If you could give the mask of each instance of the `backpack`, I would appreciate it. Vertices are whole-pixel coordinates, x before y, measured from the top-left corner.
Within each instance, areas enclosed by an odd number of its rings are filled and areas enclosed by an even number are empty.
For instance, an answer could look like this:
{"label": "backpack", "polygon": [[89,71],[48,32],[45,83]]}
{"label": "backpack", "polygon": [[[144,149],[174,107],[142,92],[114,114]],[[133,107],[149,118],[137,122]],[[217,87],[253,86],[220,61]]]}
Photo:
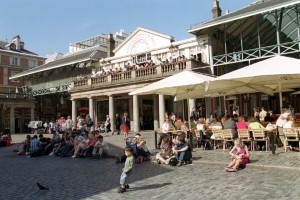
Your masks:
{"label": "backpack", "polygon": [[87,126],[90,127],[92,127],[94,124],[92,120],[88,120],[87,122]]}
{"label": "backpack", "polygon": [[178,160],[174,157],[170,159],[169,164],[171,166],[176,166],[178,164]]}

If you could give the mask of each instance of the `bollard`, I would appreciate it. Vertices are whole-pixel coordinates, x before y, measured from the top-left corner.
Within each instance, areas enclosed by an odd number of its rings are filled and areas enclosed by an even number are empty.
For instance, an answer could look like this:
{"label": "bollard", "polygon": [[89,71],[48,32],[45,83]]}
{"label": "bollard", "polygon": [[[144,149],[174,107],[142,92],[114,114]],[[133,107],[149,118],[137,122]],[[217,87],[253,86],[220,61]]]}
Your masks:
{"label": "bollard", "polygon": [[154,131],[154,139],[155,149],[157,149],[157,131]]}
{"label": "bollard", "polygon": [[275,138],[276,132],[271,132],[270,135],[271,133],[270,142],[271,146],[272,154],[275,154],[275,143],[274,145],[275,141]]}
{"label": "bollard", "polygon": [[190,144],[190,148],[192,152],[193,150],[193,135],[191,131],[189,131],[189,138],[190,142],[189,140]]}

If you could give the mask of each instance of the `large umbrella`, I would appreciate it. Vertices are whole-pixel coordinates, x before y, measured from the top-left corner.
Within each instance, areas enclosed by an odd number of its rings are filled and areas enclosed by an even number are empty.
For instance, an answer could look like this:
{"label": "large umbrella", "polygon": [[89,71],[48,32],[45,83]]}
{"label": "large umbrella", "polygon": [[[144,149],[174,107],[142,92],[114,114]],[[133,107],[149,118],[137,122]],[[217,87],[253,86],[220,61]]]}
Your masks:
{"label": "large umbrella", "polygon": [[205,91],[206,83],[213,80],[215,78],[210,76],[190,71],[185,71],[181,72],[161,80],[153,83],[129,93],[129,95],[139,95],[154,94],[169,95],[173,96],[181,94],[185,95],[185,99],[187,99],[190,97],[187,95],[193,91]]}
{"label": "large umbrella", "polygon": [[241,83],[248,87],[260,88],[261,92],[267,93],[273,91],[275,92],[276,90],[279,92],[280,102],[280,107],[282,107],[282,92],[290,89],[299,87],[300,83],[300,60],[298,59],[282,56],[276,56],[256,63],[234,71],[223,75],[217,78],[211,82],[207,89],[213,91],[217,90],[221,91],[224,90],[224,87],[229,87],[223,84],[226,83],[231,84]]}
{"label": "large umbrella", "polygon": [[[129,95],[139,95],[154,94],[169,95],[173,96],[178,95],[183,95],[185,99],[189,99],[189,93],[192,93],[194,91],[205,91],[206,83],[208,83],[214,79],[214,77],[190,71],[184,71],[182,72],[181,72],[161,80],[153,83],[129,93]],[[190,114],[189,102],[188,104],[188,111]]]}

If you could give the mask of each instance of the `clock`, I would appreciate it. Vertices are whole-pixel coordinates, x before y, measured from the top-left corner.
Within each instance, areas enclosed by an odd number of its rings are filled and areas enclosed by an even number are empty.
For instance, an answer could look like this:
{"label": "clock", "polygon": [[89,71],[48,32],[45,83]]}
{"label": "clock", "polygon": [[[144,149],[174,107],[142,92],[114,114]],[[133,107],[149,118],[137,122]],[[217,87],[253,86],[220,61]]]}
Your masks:
{"label": "clock", "polygon": [[9,47],[10,47],[10,50],[16,50],[16,45],[13,43],[11,43]]}

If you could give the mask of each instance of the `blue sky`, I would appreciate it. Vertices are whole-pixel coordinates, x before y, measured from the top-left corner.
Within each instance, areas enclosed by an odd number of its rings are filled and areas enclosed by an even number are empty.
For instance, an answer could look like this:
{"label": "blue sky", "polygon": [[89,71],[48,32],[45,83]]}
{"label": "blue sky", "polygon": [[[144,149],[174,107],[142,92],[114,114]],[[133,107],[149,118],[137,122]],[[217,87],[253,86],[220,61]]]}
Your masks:
{"label": "blue sky", "polygon": [[[56,52],[67,53],[69,42],[77,42],[104,33],[114,33],[122,28],[128,33],[132,32],[139,26],[163,33],[175,37],[176,41],[192,37],[187,31],[191,25],[212,19],[212,8],[213,0],[1,0],[0,25],[0,41],[11,40],[14,35],[21,35],[21,40],[25,42],[25,48],[43,56],[49,54]],[[223,15],[227,10],[233,11],[248,5],[255,0],[219,0]]]}

